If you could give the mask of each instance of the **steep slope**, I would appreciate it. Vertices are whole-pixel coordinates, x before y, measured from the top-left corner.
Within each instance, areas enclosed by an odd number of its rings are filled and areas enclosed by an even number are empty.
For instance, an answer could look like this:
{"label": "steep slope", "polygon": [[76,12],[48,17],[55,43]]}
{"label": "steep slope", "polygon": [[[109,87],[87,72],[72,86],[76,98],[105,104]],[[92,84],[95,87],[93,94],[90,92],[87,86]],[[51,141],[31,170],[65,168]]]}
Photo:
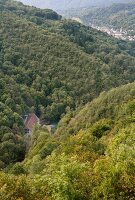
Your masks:
{"label": "steep slope", "polygon": [[[11,189],[12,187],[16,198],[23,197],[27,194],[27,197],[35,199],[48,199],[48,198],[57,200],[84,199],[88,200],[99,199],[134,199],[135,191],[134,169],[135,167],[135,154],[134,150],[135,140],[135,123],[135,82],[130,84],[114,89],[101,95],[92,102],[85,106],[82,110],[78,111],[69,126],[65,123],[67,118],[64,118],[62,123],[65,125],[64,129],[59,135],[57,134],[51,136],[47,134],[45,129],[40,127],[34,131],[31,141],[31,145],[26,158],[23,163],[16,164],[9,172],[17,175],[18,174],[26,173],[30,174],[26,176],[18,175],[17,183],[18,187],[13,188],[14,182],[16,180],[16,176],[9,176],[1,174],[1,186],[7,184],[8,191],[6,192],[2,189],[2,195],[6,198],[8,194],[12,197]],[[69,131],[74,127],[75,135],[70,136]],[[21,182],[22,178],[26,189],[24,194]],[[62,133],[64,137],[60,137]]]}
{"label": "steep slope", "polygon": [[[35,13],[35,9],[28,14],[24,18],[20,18],[20,13],[12,11],[10,13],[7,6],[8,14],[6,12],[1,12],[1,22],[2,26],[1,33],[1,56],[3,65],[6,61],[6,70],[2,69],[3,73],[11,76],[15,80],[18,85],[23,85],[34,89],[42,94],[37,101],[42,105],[41,101],[45,103],[44,107],[57,101],[56,104],[66,100],[66,96],[70,96],[70,101],[67,105],[66,101],[62,107],[66,105],[72,108],[75,99],[76,104],[85,103],[97,95],[103,90],[123,84],[134,80],[134,58],[127,54],[128,51],[122,51],[120,46],[117,42],[106,35],[80,25],[81,24],[65,21],[58,21],[54,27],[54,21],[51,22],[43,20],[42,26],[36,26],[29,22],[29,17],[34,15],[30,13]],[[29,103],[26,104],[33,106],[34,99],[39,97],[34,94],[35,97],[29,98]],[[46,23],[50,23],[51,28],[44,27]],[[55,88],[61,88],[61,94]],[[127,44],[121,43],[123,49]],[[50,96],[53,100],[49,103]],[[21,10],[20,6],[16,9]],[[40,100],[41,96],[44,99]],[[26,92],[25,88],[23,92]],[[40,112],[40,109],[36,109]]]}
{"label": "steep slope", "polygon": [[[130,116],[134,123],[134,114],[133,117],[131,112],[131,116],[130,115],[130,108],[133,113],[134,112],[134,108],[135,90],[135,83],[131,83],[133,84],[128,84],[123,86],[119,88],[113,89],[110,91],[101,93],[99,97],[86,105],[84,108],[73,113],[70,113],[61,120],[58,127],[57,133],[61,135],[62,134],[64,135],[65,133],[74,134],[78,132],[78,131],[82,129],[86,130],[90,128],[94,123],[101,120],[102,119],[108,119],[117,124],[121,123],[121,124],[125,125],[128,123],[128,119],[130,122]],[[133,100],[133,105],[129,102]]]}
{"label": "steep slope", "polygon": [[[61,17],[55,13],[52,18],[53,11],[45,10],[41,12],[35,8],[27,7],[20,4],[0,0],[0,77],[0,200],[15,200],[19,199],[32,200],[103,200],[134,200],[135,194],[135,81],[135,57],[134,43],[129,43],[116,40],[102,33],[86,27],[72,21],[61,20]],[[28,141],[27,151],[25,155],[26,140],[24,140],[23,122],[22,115],[29,112],[34,112],[42,119],[46,121],[58,121],[61,115],[67,112],[67,115],[60,121],[56,133],[52,135],[48,133],[46,126],[37,126]],[[123,84],[123,86],[104,92],[103,91]],[[103,92],[97,97],[101,91]],[[85,102],[89,102],[84,106]]]}
{"label": "steep slope", "polygon": [[[0,0],[0,24],[1,28],[0,33],[0,90],[1,94],[0,98],[1,106],[0,117],[1,149],[1,157],[3,160],[1,166],[5,166],[11,162],[15,162],[23,159],[25,146],[22,136],[24,132],[23,115],[30,112],[34,112],[45,122],[58,122],[62,115],[71,110],[83,105],[94,98],[98,96],[100,92],[135,80],[135,69],[134,44],[120,42],[102,33],[93,30],[72,21],[61,20],[61,17],[51,10],[42,10],[27,6],[16,2]],[[15,153],[20,152],[17,157]],[[12,152],[14,156],[11,156]]]}
{"label": "steep slope", "polygon": [[[63,117],[59,123],[56,131],[54,135],[45,134],[47,131],[46,127],[42,127],[40,126],[36,128],[32,136],[30,148],[25,161],[33,159],[35,156],[39,155],[43,159],[47,157],[48,150],[50,149],[50,154],[55,149],[57,149],[58,144],[62,144],[67,145],[66,143],[70,138],[76,138],[75,134],[76,135],[82,132],[85,134],[89,132],[91,134],[99,140],[101,138],[110,134],[113,136],[118,134],[119,130],[134,124],[135,120],[135,82],[129,84],[110,90],[111,91],[101,93],[99,97],[96,98],[77,111],[72,112]],[[50,142],[50,146],[49,147],[48,142]],[[70,145],[70,151],[72,148]],[[52,151],[50,148],[52,146]],[[70,135],[74,135],[73,137]]]}

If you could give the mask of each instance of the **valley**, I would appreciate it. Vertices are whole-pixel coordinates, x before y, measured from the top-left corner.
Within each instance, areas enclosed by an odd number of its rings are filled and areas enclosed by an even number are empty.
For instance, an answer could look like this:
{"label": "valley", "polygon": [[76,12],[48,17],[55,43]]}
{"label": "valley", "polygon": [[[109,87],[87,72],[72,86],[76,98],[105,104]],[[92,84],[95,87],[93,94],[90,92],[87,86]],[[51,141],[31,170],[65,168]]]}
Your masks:
{"label": "valley", "polygon": [[[133,31],[134,30],[130,30],[126,31],[128,30],[123,30],[122,28],[119,30],[114,30],[116,29],[109,27],[111,28],[107,27],[101,27],[90,23],[89,25],[87,23],[86,26],[91,26],[90,27],[97,30],[108,34],[109,35],[121,40],[135,41],[135,35],[131,35],[131,34]],[[78,17],[72,17],[71,19],[76,21],[80,23],[85,25],[85,23],[83,23],[83,21]]]}
{"label": "valley", "polygon": [[[20,2],[11,0],[0,0],[0,120],[0,200],[113,200],[134,200],[135,194],[135,74],[135,54],[134,21],[127,16],[128,20],[125,24],[118,20],[117,26],[110,26],[103,20],[107,13],[103,8],[97,14],[94,7],[94,16],[87,12],[82,9],[80,14],[74,16],[74,9],[70,11],[73,13],[68,19],[55,11],[47,8],[42,9],[26,5]],[[113,5],[114,20],[116,23],[116,10],[123,9],[123,5]],[[132,6],[124,4],[130,11],[133,10]],[[95,19],[95,13],[97,17],[97,23],[93,23],[92,18]],[[124,30],[133,30],[131,35]],[[107,12],[112,15],[112,7]],[[56,1],[55,8],[61,3]],[[96,1],[104,4],[105,1]],[[123,28],[119,27],[118,24],[121,24]],[[135,15],[132,11],[131,16]],[[33,5],[32,1],[28,2]],[[122,19],[121,14],[119,19]]]}
{"label": "valley", "polygon": [[61,13],[67,18],[71,18],[80,22],[86,25],[97,29],[98,30],[105,32],[112,36],[113,36],[118,39],[133,41],[135,40],[135,25],[134,21],[135,17],[135,2],[131,1],[133,2],[122,2],[117,4],[113,4],[109,6],[101,7],[95,7],[97,6],[89,7],[84,7],[81,9],[78,8],[64,11]]}

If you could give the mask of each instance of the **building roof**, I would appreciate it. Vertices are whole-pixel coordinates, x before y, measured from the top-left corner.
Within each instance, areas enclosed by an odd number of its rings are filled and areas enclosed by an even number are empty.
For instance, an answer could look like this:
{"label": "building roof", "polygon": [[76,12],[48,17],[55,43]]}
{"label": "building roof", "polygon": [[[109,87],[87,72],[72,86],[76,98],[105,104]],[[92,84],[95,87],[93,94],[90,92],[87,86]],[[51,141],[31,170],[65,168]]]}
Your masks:
{"label": "building roof", "polygon": [[29,130],[30,131],[32,131],[33,127],[37,124],[39,123],[39,119],[34,113],[30,113],[27,117],[25,121],[25,128]]}

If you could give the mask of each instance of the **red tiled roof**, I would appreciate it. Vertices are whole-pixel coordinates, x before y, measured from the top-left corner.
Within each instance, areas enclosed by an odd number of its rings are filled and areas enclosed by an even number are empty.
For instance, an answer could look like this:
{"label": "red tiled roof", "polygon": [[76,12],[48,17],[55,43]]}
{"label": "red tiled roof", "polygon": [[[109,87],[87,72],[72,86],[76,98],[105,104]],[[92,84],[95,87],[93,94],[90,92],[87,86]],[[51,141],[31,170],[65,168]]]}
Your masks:
{"label": "red tiled roof", "polygon": [[32,131],[33,127],[37,124],[39,123],[39,118],[33,113],[31,113],[31,115],[30,113],[26,119],[25,124],[25,128],[29,130],[30,131]]}

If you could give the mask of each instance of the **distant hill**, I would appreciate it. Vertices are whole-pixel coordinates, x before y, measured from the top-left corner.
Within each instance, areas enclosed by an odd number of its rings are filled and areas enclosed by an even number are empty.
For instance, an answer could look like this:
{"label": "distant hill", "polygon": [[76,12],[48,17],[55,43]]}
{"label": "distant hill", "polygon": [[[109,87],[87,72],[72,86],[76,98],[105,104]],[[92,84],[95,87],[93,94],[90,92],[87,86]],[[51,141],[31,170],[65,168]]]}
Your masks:
{"label": "distant hill", "polygon": [[[83,22],[88,25],[93,24],[101,27],[102,26],[110,27],[115,29],[119,29],[122,28],[128,31],[129,31],[130,34],[135,34],[135,3],[131,3],[125,4],[121,3],[119,4],[114,4],[111,6],[104,8],[91,9],[89,10],[84,10],[84,12],[80,11],[81,12],[80,17]],[[79,10],[77,15],[79,16]],[[73,15],[73,12],[72,13]]]}
{"label": "distant hill", "polygon": [[60,10],[74,8],[88,7],[93,6],[105,6],[109,5],[113,3],[117,3],[126,2],[129,0],[106,0],[108,1],[104,0],[63,0],[65,1],[61,0],[20,0],[24,3],[30,5],[36,6],[42,8],[50,8],[56,10]]}

